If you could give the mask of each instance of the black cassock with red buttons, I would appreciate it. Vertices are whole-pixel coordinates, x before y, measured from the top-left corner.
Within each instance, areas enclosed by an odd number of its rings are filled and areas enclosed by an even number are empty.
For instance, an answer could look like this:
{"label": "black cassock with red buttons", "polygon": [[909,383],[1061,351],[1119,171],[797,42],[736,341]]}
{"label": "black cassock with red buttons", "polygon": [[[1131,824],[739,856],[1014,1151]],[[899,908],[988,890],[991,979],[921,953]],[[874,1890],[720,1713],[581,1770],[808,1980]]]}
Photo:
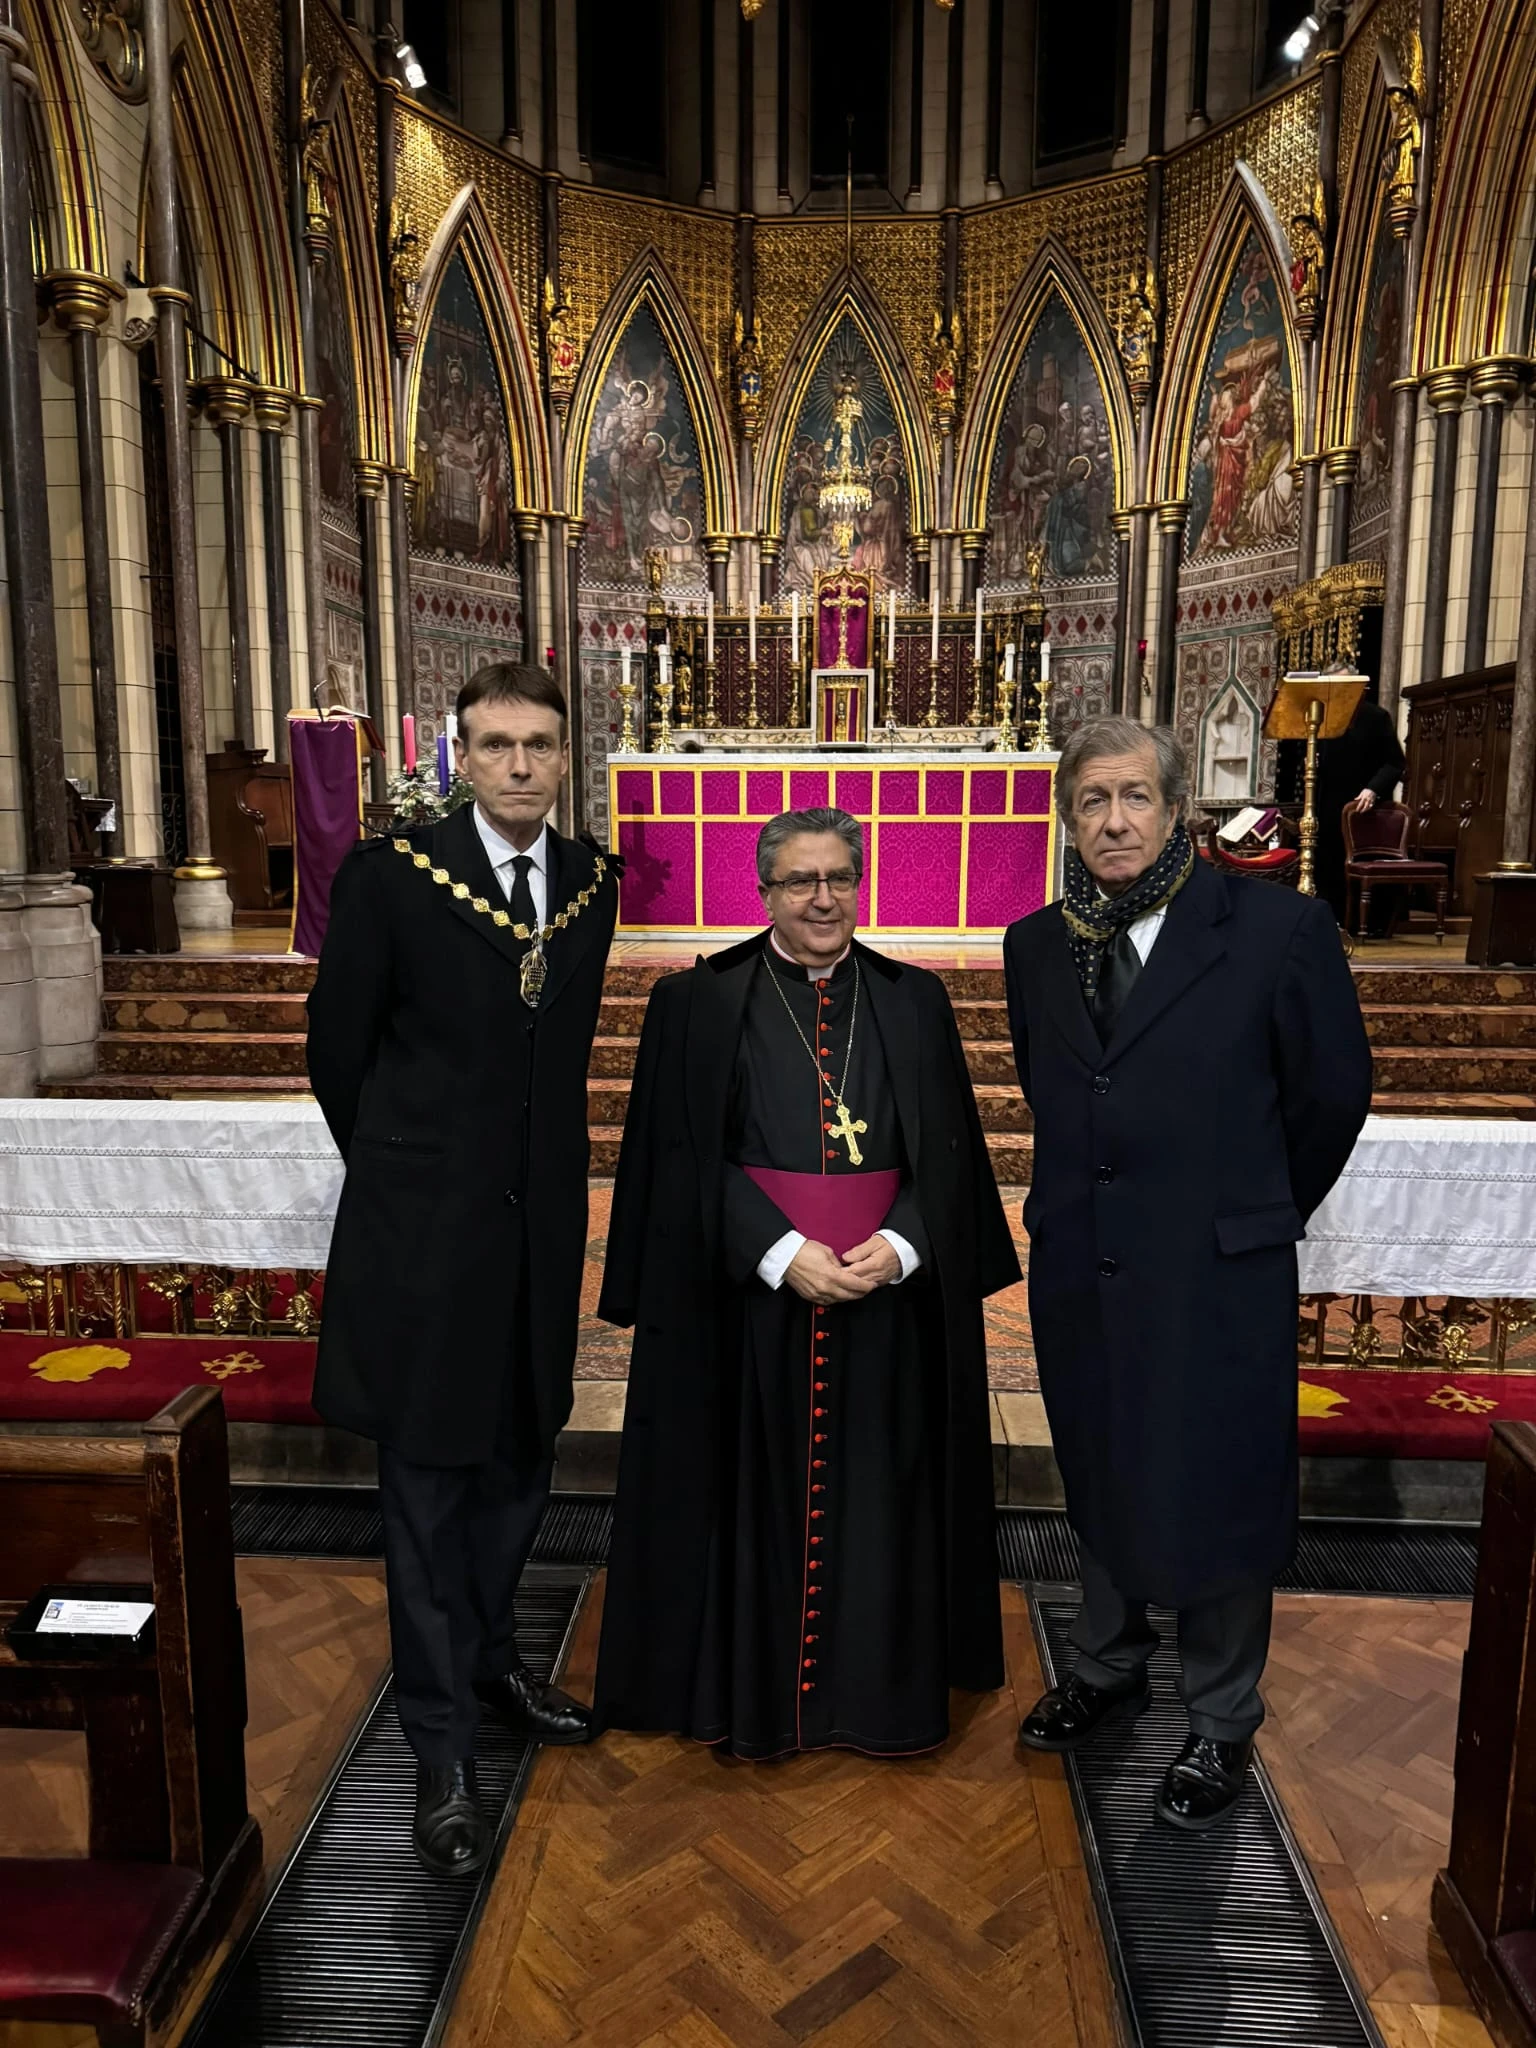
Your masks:
{"label": "black cassock with red buttons", "polygon": [[[838,1744],[893,1755],[932,1748],[947,1736],[950,1686],[984,1690],[1003,1682],[981,1299],[1019,1277],[948,998],[936,976],[858,946],[820,986],[757,939],[659,984],[647,1017],[615,1195],[600,1314],[635,1331],[597,1690],[604,1725],[676,1730],[754,1757]],[[901,1188],[886,1220],[922,1260],[916,1273],[855,1303],[815,1310],[786,1284],[771,1289],[757,1268],[791,1224],[743,1167],[833,1176],[897,1169]],[[862,1129],[851,1145],[832,1131],[838,1094]]]}

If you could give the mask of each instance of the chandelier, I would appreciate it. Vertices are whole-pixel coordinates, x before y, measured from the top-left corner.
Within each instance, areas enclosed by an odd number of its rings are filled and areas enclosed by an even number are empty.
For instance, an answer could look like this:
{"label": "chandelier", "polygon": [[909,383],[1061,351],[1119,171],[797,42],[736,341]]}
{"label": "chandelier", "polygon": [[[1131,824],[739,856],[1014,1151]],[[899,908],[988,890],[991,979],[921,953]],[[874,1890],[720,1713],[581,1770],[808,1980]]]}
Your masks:
{"label": "chandelier", "polygon": [[856,458],[853,435],[854,423],[862,418],[862,406],[857,394],[857,380],[848,372],[838,379],[833,412],[833,435],[827,444],[828,453],[834,455],[834,466],[825,473],[817,497],[822,528],[830,530],[841,560],[848,560],[857,521],[871,508],[871,492],[867,470]]}

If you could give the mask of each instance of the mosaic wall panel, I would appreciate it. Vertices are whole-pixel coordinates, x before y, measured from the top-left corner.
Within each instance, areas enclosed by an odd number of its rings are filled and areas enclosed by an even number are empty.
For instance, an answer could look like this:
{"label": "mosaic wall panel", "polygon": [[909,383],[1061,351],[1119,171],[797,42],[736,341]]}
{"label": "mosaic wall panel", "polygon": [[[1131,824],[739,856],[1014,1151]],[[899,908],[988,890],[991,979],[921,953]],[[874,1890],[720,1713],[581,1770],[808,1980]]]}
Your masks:
{"label": "mosaic wall panel", "polygon": [[1277,279],[1257,234],[1251,232],[1244,244],[1219,317],[1197,399],[1187,490],[1189,504],[1184,551],[1191,568],[1208,559],[1252,549],[1272,549],[1295,531],[1298,509],[1293,477],[1293,414],[1290,372]]}
{"label": "mosaic wall panel", "polygon": [[[579,645],[585,739],[584,759],[579,766],[589,828],[603,844],[609,844],[607,756],[617,748],[622,723],[618,684],[620,672],[619,647],[624,640],[637,652],[632,677],[639,684],[638,650],[644,646],[644,607],[617,600],[584,599],[580,611]],[[640,701],[637,693],[636,716],[639,731]]]}
{"label": "mosaic wall panel", "polygon": [[[1353,23],[1353,31],[1344,54],[1340,117],[1340,189],[1346,184],[1346,171],[1353,163],[1361,138],[1361,129],[1376,67],[1379,41],[1385,36],[1400,54],[1405,53],[1419,17],[1417,0],[1383,0],[1375,8],[1363,10]],[[1481,0],[1471,0],[1474,9]]]}
{"label": "mosaic wall panel", "polygon": [[473,183],[507,264],[530,341],[535,341],[538,312],[541,302],[541,194],[539,176],[517,160],[476,143],[472,138],[407,104],[401,106],[396,174],[398,195],[425,250],[450,205],[465,186]]}
{"label": "mosaic wall panel", "polygon": [[1063,299],[1055,293],[1048,299],[1026,349],[1009,396],[993,458],[987,501],[989,544],[985,581],[990,589],[1028,588],[1027,555],[1037,541],[1045,545],[1047,574],[1052,583],[1112,576],[1116,549],[1110,520],[1116,497],[1112,447],[1102,387],[1078,329]]}
{"label": "mosaic wall panel", "polygon": [[321,79],[329,79],[339,66],[343,76],[348,118],[356,138],[358,161],[366,195],[370,221],[378,215],[378,155],[374,81],[348,42],[337,20],[323,6],[306,10],[305,27],[308,51]]}
{"label": "mosaic wall panel", "polygon": [[363,615],[360,548],[355,524],[350,525],[328,501],[322,505],[321,546],[326,612],[326,660],[333,668],[352,708],[366,710],[366,676],[363,646]]}
{"label": "mosaic wall panel", "polygon": [[1073,586],[1066,595],[1050,592],[1045,623],[1052,647],[1052,686],[1048,705],[1052,734],[1058,746],[1079,724],[1112,711],[1116,590],[1113,580],[1088,580]]}
{"label": "mosaic wall panel", "polygon": [[617,285],[644,251],[655,248],[696,323],[717,378],[724,383],[729,363],[735,302],[735,217],[687,211],[568,186],[562,192],[559,290],[570,309],[570,328],[578,350],[583,352]]}
{"label": "mosaic wall panel", "polygon": [[[1294,583],[1294,550],[1213,559],[1184,571],[1175,619],[1176,649],[1175,726],[1198,767],[1204,761],[1205,718],[1234,680],[1261,716],[1273,692],[1275,677],[1275,642],[1269,614],[1274,599]],[[1251,769],[1252,796],[1273,792],[1274,749],[1257,741]]]}
{"label": "mosaic wall panel", "polygon": [[871,572],[878,588],[905,590],[908,570],[906,541],[909,522],[909,491],[903,447],[890,397],[881,373],[854,321],[845,317],[828,345],[806,391],[791,437],[779,514],[782,535],[781,580],[783,588],[810,591],[818,573],[833,567],[839,557],[832,533],[821,520],[817,498],[834,439],[833,408],[839,393],[852,392],[862,410],[853,430],[856,459],[867,469],[872,493],[871,508],[857,524],[850,560],[853,567]]}
{"label": "mosaic wall panel", "polygon": [[342,273],[334,253],[326,253],[312,269],[317,384],[322,406],[319,415],[319,466],[322,497],[355,532],[355,479],[353,464],[358,452],[354,361]]}
{"label": "mosaic wall panel", "polygon": [[[766,391],[772,392],[793,348],[802,342],[804,324],[842,270],[845,251],[844,226],[826,221],[766,222],[759,222],[754,233],[755,294],[762,339]],[[853,257],[858,274],[867,282],[905,350],[919,389],[925,385],[934,311],[939,307],[942,284],[942,230],[936,219],[854,222]]]}
{"label": "mosaic wall panel", "polygon": [[593,416],[584,465],[582,510],[587,524],[582,547],[581,585],[588,590],[644,589],[646,551],[659,548],[666,555],[668,588],[703,588],[703,488],[697,435],[678,372],[650,310],[639,307],[615,350]]}
{"label": "mosaic wall panel", "polygon": [[461,254],[454,254],[447,266],[424,341],[411,466],[418,483],[412,508],[412,549],[437,561],[461,560],[508,568],[515,561],[511,516],[512,466],[503,399],[487,327]]}
{"label": "mosaic wall panel", "polygon": [[413,655],[414,688],[419,744],[433,743],[462,685],[477,668],[493,660],[524,660],[525,646],[519,582],[515,573],[493,567],[429,560],[412,554]]}
{"label": "mosaic wall panel", "polygon": [[1359,329],[1359,358],[1355,375],[1356,411],[1351,437],[1359,451],[1359,463],[1351,505],[1351,553],[1358,557],[1365,551],[1356,541],[1383,528],[1389,494],[1392,459],[1392,385],[1397,373],[1402,330],[1403,242],[1392,233],[1384,211],[1376,235],[1366,290],[1364,316]]}

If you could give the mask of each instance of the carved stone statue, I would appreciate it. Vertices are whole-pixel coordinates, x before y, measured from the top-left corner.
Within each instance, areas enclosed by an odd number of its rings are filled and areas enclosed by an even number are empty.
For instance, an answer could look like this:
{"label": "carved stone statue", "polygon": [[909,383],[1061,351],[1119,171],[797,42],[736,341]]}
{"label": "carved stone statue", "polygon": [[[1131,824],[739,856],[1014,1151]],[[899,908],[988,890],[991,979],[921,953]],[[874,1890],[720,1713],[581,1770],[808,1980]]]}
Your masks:
{"label": "carved stone statue", "polygon": [[1417,210],[1417,172],[1423,137],[1424,65],[1422,46],[1416,32],[1410,34],[1405,60],[1395,82],[1388,75],[1389,133],[1386,150],[1387,208],[1394,234],[1404,237],[1409,233]]}
{"label": "carved stone statue", "polygon": [[569,322],[569,309],[559,301],[553,279],[546,274],[543,290],[542,324],[544,328],[552,398],[563,419],[574,389],[579,361],[579,355]]}
{"label": "carved stone statue", "polygon": [[746,329],[742,309],[738,307],[735,314],[733,346],[733,379],[738,413],[744,437],[750,442],[756,438],[764,392],[761,343],[762,335],[761,324],[755,320],[749,333]]}
{"label": "carved stone statue", "polygon": [[313,64],[305,64],[301,80],[300,142],[304,192],[305,240],[316,256],[330,245],[332,234],[332,210],[334,179],[327,151],[331,121],[331,82],[320,83]]}
{"label": "carved stone statue", "polygon": [[1319,177],[1315,182],[1310,207],[1293,215],[1290,226],[1292,258],[1291,283],[1297,310],[1298,325],[1303,337],[1310,337],[1315,331],[1322,312],[1326,264],[1327,213],[1322,183]]}
{"label": "carved stone statue", "polygon": [[397,194],[391,201],[389,232],[389,287],[393,326],[397,343],[404,344],[415,337],[417,325],[417,306],[419,279],[416,254],[420,239],[413,227],[408,210]]}
{"label": "carved stone statue", "polygon": [[1144,269],[1139,265],[1132,270],[1117,338],[1132,395],[1139,407],[1152,388],[1154,374],[1160,300],[1155,272],[1149,263]]}
{"label": "carved stone statue", "polygon": [[947,329],[940,312],[935,311],[933,318],[933,336],[930,351],[930,399],[935,428],[941,432],[952,427],[958,412],[958,395],[963,349],[963,333],[958,307],[953,310]]}

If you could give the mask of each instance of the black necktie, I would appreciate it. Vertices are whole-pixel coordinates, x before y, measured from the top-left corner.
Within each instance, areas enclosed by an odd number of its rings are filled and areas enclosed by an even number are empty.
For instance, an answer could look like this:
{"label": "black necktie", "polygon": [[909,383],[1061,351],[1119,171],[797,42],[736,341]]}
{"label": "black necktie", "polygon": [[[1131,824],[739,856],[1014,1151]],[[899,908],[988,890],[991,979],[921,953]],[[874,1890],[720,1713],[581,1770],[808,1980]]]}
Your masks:
{"label": "black necktie", "polygon": [[536,929],[538,922],[529,876],[533,864],[532,857],[526,854],[515,854],[512,861],[514,877],[509,900],[509,908],[514,924],[522,924],[531,932]]}
{"label": "black necktie", "polygon": [[1102,1044],[1107,1046],[1127,996],[1141,970],[1142,962],[1131,937],[1129,927],[1122,927],[1106,949],[1101,962],[1091,1009],[1094,1022]]}

